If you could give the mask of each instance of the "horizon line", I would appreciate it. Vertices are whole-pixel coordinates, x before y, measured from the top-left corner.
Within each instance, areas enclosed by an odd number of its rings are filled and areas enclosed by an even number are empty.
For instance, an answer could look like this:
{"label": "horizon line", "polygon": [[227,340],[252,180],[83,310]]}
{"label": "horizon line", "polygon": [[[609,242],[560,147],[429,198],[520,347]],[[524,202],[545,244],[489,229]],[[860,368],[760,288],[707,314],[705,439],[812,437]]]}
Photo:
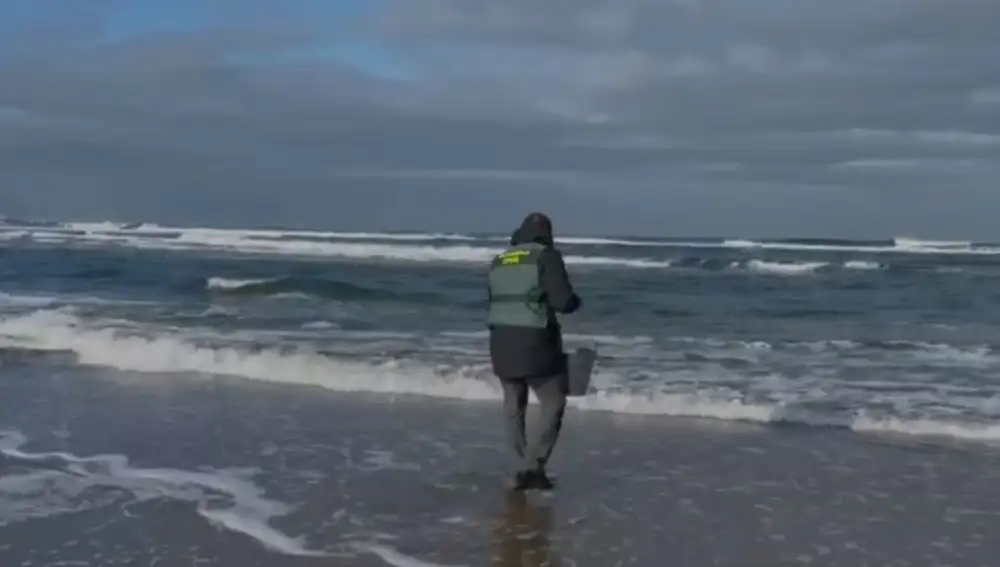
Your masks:
{"label": "horizon line", "polygon": [[[108,218],[99,221],[87,220],[36,218],[32,219],[0,214],[0,224],[12,229],[21,225],[25,228],[61,227],[68,230],[68,225],[115,225],[117,230],[136,230],[144,225],[151,228],[186,230],[263,231],[355,234],[384,235],[400,235],[405,234],[431,236],[435,235],[464,236],[472,238],[485,237],[508,237],[511,231],[496,232],[484,231],[466,231],[401,228],[394,229],[382,228],[343,230],[328,228],[283,226],[251,223],[237,226],[227,225],[214,226],[203,224],[162,224],[154,221],[116,220]],[[683,239],[697,241],[730,241],[802,243],[828,244],[837,242],[879,244],[894,243],[907,240],[922,243],[1000,245],[1000,241],[995,242],[972,239],[943,238],[927,236],[917,236],[904,234],[869,238],[856,238],[837,236],[800,236],[792,235],[767,237],[747,235],[648,235],[634,234],[559,232],[563,238],[645,241],[674,241]]]}

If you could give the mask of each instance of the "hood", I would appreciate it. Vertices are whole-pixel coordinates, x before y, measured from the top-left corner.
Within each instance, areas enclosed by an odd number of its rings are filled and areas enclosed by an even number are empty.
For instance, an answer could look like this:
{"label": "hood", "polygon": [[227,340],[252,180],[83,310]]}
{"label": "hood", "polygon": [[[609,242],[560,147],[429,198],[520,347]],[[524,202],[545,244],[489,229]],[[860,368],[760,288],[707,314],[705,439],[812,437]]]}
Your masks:
{"label": "hood", "polygon": [[529,242],[533,242],[547,246],[553,246],[552,223],[548,216],[542,213],[530,213],[522,222],[519,228],[511,235],[510,245],[516,245]]}

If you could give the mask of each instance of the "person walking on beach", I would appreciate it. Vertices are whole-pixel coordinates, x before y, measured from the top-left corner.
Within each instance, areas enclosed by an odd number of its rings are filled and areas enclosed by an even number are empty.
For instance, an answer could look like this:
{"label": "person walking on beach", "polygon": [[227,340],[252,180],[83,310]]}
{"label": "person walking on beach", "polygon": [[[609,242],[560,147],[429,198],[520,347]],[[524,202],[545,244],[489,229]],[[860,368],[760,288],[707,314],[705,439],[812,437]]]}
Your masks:
{"label": "person walking on beach", "polygon": [[[489,296],[488,325],[490,332],[489,342],[492,367],[503,387],[503,406],[509,444],[519,463],[514,482],[516,490],[540,489],[549,491],[553,486],[544,469],[558,440],[566,407],[567,387],[567,358],[563,352],[561,328],[556,313],[570,314],[579,309],[581,301],[571,285],[561,253],[554,246],[551,220],[545,214],[535,212],[528,215],[510,239],[510,248],[495,257],[490,265],[488,286]],[[529,388],[534,391],[541,404],[541,430],[531,446],[526,443],[525,420]]]}

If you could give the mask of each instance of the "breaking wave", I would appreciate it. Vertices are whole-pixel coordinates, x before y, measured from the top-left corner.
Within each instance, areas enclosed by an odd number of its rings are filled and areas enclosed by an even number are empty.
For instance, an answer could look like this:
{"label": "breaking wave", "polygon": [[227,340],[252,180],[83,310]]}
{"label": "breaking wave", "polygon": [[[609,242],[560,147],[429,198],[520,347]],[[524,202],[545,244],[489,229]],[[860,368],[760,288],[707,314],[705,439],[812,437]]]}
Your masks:
{"label": "breaking wave", "polygon": [[[269,296],[294,294],[349,301],[416,301],[420,302],[449,301],[449,298],[428,293],[404,293],[383,288],[373,288],[322,277],[286,276],[255,278],[245,278],[213,276],[204,281],[204,289],[214,294],[230,296]],[[664,262],[664,267],[695,269],[714,271],[741,271],[753,273],[791,276],[817,273],[840,269],[845,270],[882,270],[889,267],[884,264],[862,261],[849,261],[838,264],[823,262],[781,262],[757,260],[731,261],[709,258],[689,257]]]}
{"label": "breaking wave", "polygon": [[979,244],[969,241],[936,241],[911,238],[895,238],[889,241],[863,241],[816,239],[789,239],[767,240],[729,239],[721,241],[721,246],[726,248],[783,250],[888,253],[957,254],[1000,255],[1000,244]]}
{"label": "breaking wave", "polygon": [[[84,246],[121,246],[145,249],[183,250],[221,250],[236,253],[420,262],[482,262],[501,250],[508,237],[501,235],[473,235],[446,233],[406,233],[344,232],[268,229],[228,229],[193,227],[174,227],[143,223],[34,223],[8,219],[0,225],[0,242],[33,242],[43,244],[72,244]],[[774,250],[813,252],[852,252],[870,254],[1000,255],[1000,245],[901,238],[884,241],[862,241],[819,239],[752,240],[748,239],[658,239],[564,236],[556,239],[566,250],[567,263],[580,265],[639,268],[665,268],[675,264],[673,260],[659,258],[654,249]],[[843,265],[846,269],[872,269],[869,261],[859,260]],[[626,249],[645,249],[653,257],[634,257],[632,252],[621,254]],[[594,255],[594,248],[609,252]]]}
{"label": "breaking wave", "polygon": [[833,272],[838,270],[855,271],[867,271],[886,270],[890,268],[890,264],[861,260],[851,260],[842,262],[804,261],[781,261],[756,259],[744,260],[730,260],[723,258],[690,256],[670,261],[670,266],[676,268],[699,269],[713,271],[742,271],[750,273],[791,276]]}
{"label": "breaking wave", "polygon": [[247,279],[209,277],[205,283],[205,289],[211,293],[229,296],[306,296],[325,299],[333,299],[345,301],[410,301],[431,302],[436,300],[449,301],[447,297],[418,293],[401,293],[385,289],[363,286],[324,278],[287,276],[283,277]]}
{"label": "breaking wave", "polygon": [[[238,346],[205,346],[182,334],[101,326],[65,311],[44,310],[0,321],[0,344],[8,348],[71,353],[77,364],[102,366],[127,371],[152,374],[181,373],[196,375],[224,375],[271,382],[317,386],[336,391],[418,395],[473,400],[499,400],[500,391],[486,364],[433,364],[417,359],[360,359],[328,355],[303,347],[292,350],[285,348],[246,348]],[[754,398],[732,386],[714,385],[683,375],[674,381],[667,371],[662,384],[629,383],[614,373],[599,369],[589,396],[571,399],[571,405],[580,410],[735,420],[762,423],[794,423],[846,427],[858,432],[940,436],[987,442],[1000,441],[1000,428],[994,424],[869,414],[863,410],[838,418],[809,411],[788,391],[777,398]],[[664,386],[694,383],[694,390],[671,391]],[[850,348],[852,344],[846,341],[835,348]]]}

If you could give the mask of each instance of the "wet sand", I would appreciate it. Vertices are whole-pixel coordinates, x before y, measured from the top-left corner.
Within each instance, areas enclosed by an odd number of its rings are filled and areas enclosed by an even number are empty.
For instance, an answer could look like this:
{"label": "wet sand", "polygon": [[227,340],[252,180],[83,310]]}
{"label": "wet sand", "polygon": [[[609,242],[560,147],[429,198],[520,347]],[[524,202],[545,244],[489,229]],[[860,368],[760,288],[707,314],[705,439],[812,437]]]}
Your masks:
{"label": "wet sand", "polygon": [[0,368],[0,494],[0,565],[313,566],[640,566],[989,566],[1000,556],[1000,519],[1000,455],[981,446],[947,446],[871,438],[836,429],[767,427],[746,424],[570,411],[551,467],[559,485],[552,494],[513,495],[508,491],[499,405],[412,397],[356,395],[246,381],[120,374],[68,366],[60,373],[37,375],[29,365]]}

